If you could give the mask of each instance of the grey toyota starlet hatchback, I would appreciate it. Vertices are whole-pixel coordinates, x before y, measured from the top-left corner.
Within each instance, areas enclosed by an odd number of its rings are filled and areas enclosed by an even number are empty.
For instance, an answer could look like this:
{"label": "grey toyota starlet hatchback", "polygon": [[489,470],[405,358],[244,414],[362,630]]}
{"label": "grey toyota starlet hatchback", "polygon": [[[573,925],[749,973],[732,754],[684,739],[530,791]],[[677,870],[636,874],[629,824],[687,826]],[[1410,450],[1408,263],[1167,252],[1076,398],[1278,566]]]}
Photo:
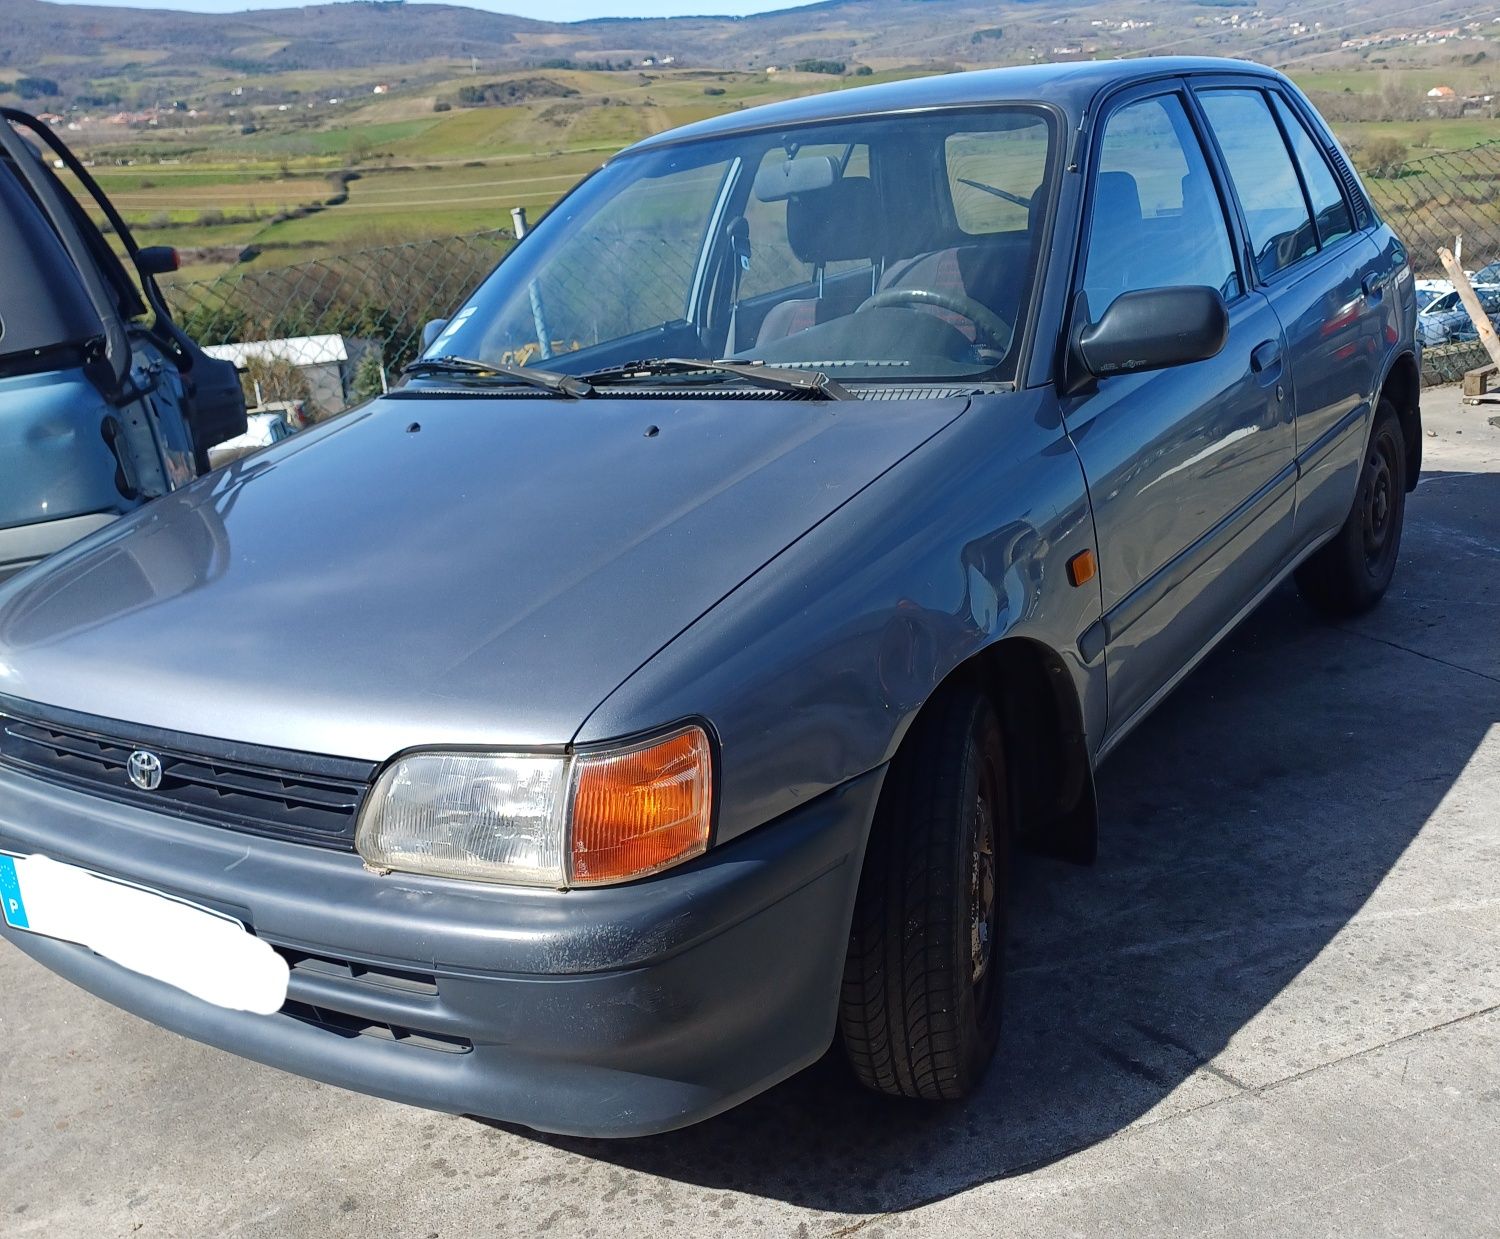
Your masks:
{"label": "grey toyota starlet hatchback", "polygon": [[1171,59],[1016,68],[871,87],[729,114],[634,145],[565,197],[443,326],[398,391],[160,498],[0,588],[0,890],[7,941],[99,996],[178,1032],[298,1073],[406,1102],[566,1133],[620,1136],[662,1131],[711,1116],[814,1062],[837,1040],[860,1081],[890,1095],[947,1100],[973,1090],[994,1053],[1001,1014],[1007,857],[1021,845],[1087,861],[1095,851],[1094,767],[1250,609],[1290,573],[1318,610],[1346,614],[1374,605],[1390,583],[1420,449],[1414,286],[1407,255],[1305,98],[1280,74],[1234,61]]}

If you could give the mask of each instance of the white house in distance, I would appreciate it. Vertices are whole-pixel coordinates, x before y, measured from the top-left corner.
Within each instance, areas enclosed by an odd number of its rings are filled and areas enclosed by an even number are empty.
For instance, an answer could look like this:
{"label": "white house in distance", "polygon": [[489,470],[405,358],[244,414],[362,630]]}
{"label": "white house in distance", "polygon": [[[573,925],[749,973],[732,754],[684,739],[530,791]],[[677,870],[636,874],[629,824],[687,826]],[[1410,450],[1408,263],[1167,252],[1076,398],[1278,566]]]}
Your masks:
{"label": "white house in distance", "polygon": [[312,403],[331,413],[345,408],[344,368],[349,359],[347,344],[341,335],[329,334],[206,346],[204,351],[212,357],[230,362],[243,371],[248,360],[279,361],[296,367],[306,379]]}

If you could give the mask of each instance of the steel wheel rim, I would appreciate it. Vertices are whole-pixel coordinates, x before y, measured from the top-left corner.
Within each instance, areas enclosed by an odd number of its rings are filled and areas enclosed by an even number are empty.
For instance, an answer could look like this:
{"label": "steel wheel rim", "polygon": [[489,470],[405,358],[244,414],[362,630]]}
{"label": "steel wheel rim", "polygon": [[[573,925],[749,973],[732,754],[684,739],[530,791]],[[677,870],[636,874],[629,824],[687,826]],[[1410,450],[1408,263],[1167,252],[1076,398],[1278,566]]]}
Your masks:
{"label": "steel wheel rim", "polygon": [[990,977],[997,935],[997,891],[994,836],[994,815],[990,799],[982,789],[975,799],[969,889],[969,903],[971,982],[978,993]]}
{"label": "steel wheel rim", "polygon": [[1380,566],[1391,544],[1398,498],[1395,492],[1395,445],[1389,434],[1382,434],[1372,443],[1366,459],[1361,481],[1361,515],[1364,549],[1367,566],[1373,570]]}

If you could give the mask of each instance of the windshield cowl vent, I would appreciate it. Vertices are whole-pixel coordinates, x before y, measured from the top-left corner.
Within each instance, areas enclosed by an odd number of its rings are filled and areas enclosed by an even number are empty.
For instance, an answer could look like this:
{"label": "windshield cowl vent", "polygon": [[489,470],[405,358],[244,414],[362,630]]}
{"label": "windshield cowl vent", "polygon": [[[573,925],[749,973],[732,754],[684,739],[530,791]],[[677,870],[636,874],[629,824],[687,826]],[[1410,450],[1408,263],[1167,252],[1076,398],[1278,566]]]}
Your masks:
{"label": "windshield cowl vent", "polygon": [[[619,385],[598,391],[583,404],[593,400],[673,400],[796,401],[823,403],[815,393],[791,392],[733,387],[680,385],[662,386],[635,386]],[[419,387],[404,387],[392,391],[384,398],[409,400],[432,398],[552,400],[565,398],[544,390],[521,387],[487,387],[480,391],[471,387],[425,384]],[[902,386],[847,387],[849,394],[860,400],[880,401],[910,399],[935,399],[967,396],[975,390],[970,386],[949,388]]]}

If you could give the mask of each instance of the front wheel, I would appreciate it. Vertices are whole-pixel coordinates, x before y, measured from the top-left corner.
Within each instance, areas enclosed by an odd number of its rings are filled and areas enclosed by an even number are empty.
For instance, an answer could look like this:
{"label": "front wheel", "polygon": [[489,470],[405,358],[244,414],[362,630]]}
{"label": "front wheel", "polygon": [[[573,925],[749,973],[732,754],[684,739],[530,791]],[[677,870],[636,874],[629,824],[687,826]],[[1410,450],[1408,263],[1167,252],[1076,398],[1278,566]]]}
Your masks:
{"label": "front wheel", "polygon": [[1394,574],[1401,540],[1407,484],[1404,439],[1397,411],[1388,399],[1381,398],[1363,462],[1353,507],[1338,534],[1298,568],[1294,578],[1302,596],[1319,611],[1336,618],[1357,615],[1375,605],[1385,593]]}
{"label": "front wheel", "polygon": [[840,1025],[845,1051],[857,1078],[867,1087],[889,1095],[932,1100],[960,1099],[976,1087],[993,1055],[999,1034],[1004,961],[1006,884],[1010,837],[1001,733],[993,707],[983,695],[967,686],[941,690],[918,718],[891,765],[877,809],[856,904],[841,994]]}

